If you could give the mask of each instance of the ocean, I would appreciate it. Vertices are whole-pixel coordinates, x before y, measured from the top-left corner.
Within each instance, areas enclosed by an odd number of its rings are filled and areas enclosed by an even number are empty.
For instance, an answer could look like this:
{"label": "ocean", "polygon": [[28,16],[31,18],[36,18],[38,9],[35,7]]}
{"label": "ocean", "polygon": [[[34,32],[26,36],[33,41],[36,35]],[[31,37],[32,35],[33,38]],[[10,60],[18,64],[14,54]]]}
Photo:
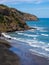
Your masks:
{"label": "ocean", "polygon": [[31,29],[32,30],[21,31],[17,31],[8,33],[9,36],[15,40],[21,41],[22,42],[26,42],[21,44],[25,45],[24,44],[26,43],[27,44],[31,47],[28,49],[30,52],[35,52],[35,53],[43,55],[49,57],[49,18],[39,18],[39,20],[37,21],[26,21],[27,25],[28,25],[33,28],[37,28],[35,30]]}

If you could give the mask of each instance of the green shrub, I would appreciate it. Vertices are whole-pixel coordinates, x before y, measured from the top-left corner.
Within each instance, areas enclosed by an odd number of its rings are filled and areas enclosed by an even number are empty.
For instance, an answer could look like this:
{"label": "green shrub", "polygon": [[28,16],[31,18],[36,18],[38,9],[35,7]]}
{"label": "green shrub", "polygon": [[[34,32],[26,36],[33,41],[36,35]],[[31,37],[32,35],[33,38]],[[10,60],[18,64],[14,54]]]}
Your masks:
{"label": "green shrub", "polygon": [[0,15],[0,21],[1,23],[4,19],[4,17],[1,13]]}

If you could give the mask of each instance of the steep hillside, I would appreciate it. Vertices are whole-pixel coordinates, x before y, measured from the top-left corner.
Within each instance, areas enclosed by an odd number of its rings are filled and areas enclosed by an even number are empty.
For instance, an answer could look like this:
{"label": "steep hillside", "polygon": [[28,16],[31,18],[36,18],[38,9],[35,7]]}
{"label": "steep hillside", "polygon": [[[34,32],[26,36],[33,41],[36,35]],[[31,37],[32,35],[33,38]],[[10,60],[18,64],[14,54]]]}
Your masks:
{"label": "steep hillside", "polygon": [[7,6],[0,4],[0,32],[6,32],[18,30],[24,30],[29,29],[29,27],[25,22],[25,20],[37,20],[37,17],[33,15],[21,12],[14,8],[10,8]]}

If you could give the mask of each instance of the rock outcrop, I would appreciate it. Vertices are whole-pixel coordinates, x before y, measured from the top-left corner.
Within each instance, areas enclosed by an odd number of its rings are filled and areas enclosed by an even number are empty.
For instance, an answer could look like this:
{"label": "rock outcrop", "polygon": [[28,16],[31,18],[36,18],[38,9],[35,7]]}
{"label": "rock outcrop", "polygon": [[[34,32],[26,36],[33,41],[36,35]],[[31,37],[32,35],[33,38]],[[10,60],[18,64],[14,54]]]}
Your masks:
{"label": "rock outcrop", "polygon": [[33,15],[21,12],[14,8],[9,8],[9,7],[4,5],[0,5],[0,31],[3,32],[9,32],[19,30],[26,30],[30,28],[25,22],[27,20],[37,20],[37,17]]}
{"label": "rock outcrop", "polygon": [[39,19],[34,15],[25,13],[24,13],[23,16],[24,16],[24,20],[33,21],[31,20],[36,21]]}

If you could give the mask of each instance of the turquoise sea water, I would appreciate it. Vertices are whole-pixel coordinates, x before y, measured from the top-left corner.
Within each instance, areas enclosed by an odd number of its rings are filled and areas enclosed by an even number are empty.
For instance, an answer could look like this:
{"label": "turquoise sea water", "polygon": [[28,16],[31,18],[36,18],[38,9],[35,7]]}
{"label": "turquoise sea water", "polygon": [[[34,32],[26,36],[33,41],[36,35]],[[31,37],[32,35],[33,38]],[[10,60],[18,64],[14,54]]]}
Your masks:
{"label": "turquoise sea water", "polygon": [[[26,21],[27,25],[30,25],[28,26],[36,28],[36,30],[30,29],[32,30],[23,31],[25,32],[21,31],[18,31],[10,33],[7,34],[9,35],[15,39],[16,40],[24,42],[30,46],[31,48],[32,49],[28,49],[32,52],[33,51],[34,52],[48,56],[49,56],[49,18],[39,18],[39,20],[37,21]],[[24,43],[23,42],[23,44],[24,44]]]}

